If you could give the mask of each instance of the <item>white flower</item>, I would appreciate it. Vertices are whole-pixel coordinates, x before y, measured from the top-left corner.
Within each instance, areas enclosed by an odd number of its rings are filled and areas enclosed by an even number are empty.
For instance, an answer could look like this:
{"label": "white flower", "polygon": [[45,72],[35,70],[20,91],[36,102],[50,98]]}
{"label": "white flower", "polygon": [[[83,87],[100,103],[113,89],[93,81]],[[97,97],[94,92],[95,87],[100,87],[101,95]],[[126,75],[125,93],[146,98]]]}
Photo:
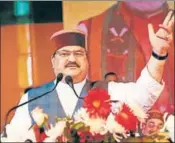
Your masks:
{"label": "white flower", "polygon": [[74,114],[74,118],[76,122],[82,122],[87,123],[87,122],[89,119],[89,115],[86,108],[81,108]]}
{"label": "white flower", "polygon": [[115,121],[115,118],[113,114],[111,112],[107,119],[106,123],[106,127],[109,132],[113,134],[114,133],[125,133],[126,132],[123,126],[119,124]]}
{"label": "white flower", "polygon": [[52,137],[48,137],[42,142],[48,142],[46,143],[51,142],[55,142],[56,140],[56,139]]}
{"label": "white flower", "polygon": [[88,126],[90,126],[90,132],[93,134],[97,133],[101,134],[105,134],[107,130],[106,131],[105,124],[105,120],[101,118],[89,118],[88,122],[85,124]]}
{"label": "white flower", "polygon": [[46,135],[49,136],[50,140],[56,140],[57,137],[62,135],[65,127],[66,127],[66,121],[58,121],[54,127],[51,125],[51,128],[49,130],[45,131]]}
{"label": "white flower", "polygon": [[48,115],[43,112],[43,109],[39,108],[41,107],[37,107],[33,110],[32,110],[31,114],[32,112],[32,116],[34,120],[39,127],[42,126],[45,121],[48,120]]}

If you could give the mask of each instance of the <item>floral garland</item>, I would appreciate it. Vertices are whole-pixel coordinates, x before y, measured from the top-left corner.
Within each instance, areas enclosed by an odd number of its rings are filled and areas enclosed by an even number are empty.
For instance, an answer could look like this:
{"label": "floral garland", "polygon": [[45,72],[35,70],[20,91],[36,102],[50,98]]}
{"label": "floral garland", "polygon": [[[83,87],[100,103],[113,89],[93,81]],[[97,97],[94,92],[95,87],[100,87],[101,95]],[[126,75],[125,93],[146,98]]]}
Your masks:
{"label": "floral garland", "polygon": [[[114,141],[113,134],[116,133],[123,134],[129,131],[137,131],[138,121],[143,121],[146,117],[145,113],[138,105],[130,103],[128,104],[120,102],[114,103],[110,102],[110,97],[106,90],[97,88],[88,92],[88,95],[84,98],[84,102],[83,107],[78,110],[74,115],[74,120],[68,117],[64,118],[57,118],[56,123],[54,127],[48,127],[49,129],[42,134],[38,136],[38,130],[36,129],[34,130],[37,143],[38,142],[50,142],[54,141],[61,142],[84,142],[86,141],[91,142],[110,141],[110,142]],[[40,126],[47,121],[41,118],[38,122]],[[37,121],[38,119],[37,114],[34,114]],[[43,114],[43,118],[47,115]],[[39,111],[34,111],[36,113]],[[41,122],[42,119],[42,124]]]}

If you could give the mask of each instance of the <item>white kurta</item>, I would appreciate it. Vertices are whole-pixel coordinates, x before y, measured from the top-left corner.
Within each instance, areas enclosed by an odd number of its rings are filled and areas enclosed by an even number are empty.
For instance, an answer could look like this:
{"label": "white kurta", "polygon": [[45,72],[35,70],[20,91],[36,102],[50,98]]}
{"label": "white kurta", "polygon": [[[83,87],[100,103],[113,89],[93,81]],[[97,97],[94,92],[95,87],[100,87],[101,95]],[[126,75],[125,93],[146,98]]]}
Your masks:
{"label": "white kurta", "polygon": [[[152,78],[147,70],[147,68],[144,68],[140,76],[136,83],[132,82],[128,83],[122,83],[110,82],[108,85],[108,90],[110,97],[111,95],[111,100],[116,100],[129,103],[129,102],[133,102],[136,103],[146,111],[150,109],[157,99],[162,91],[164,87],[164,84],[161,84],[156,81]],[[32,123],[30,116],[29,117],[28,105],[26,105],[22,107],[17,109],[15,115],[11,121],[9,125],[6,126],[8,137],[8,139],[5,139],[1,138],[3,142],[4,141],[8,140],[9,141],[23,141],[22,139],[24,138],[29,131],[28,130]],[[77,100],[71,88],[67,85],[63,83],[59,83],[57,88],[56,89],[59,95],[61,103],[67,115],[72,115],[74,109],[77,102]],[[74,85],[75,89],[78,94],[79,95],[84,85],[86,80],[82,82]],[[20,101],[20,103],[22,103],[28,100],[28,98],[27,94],[25,95],[24,95]],[[31,134],[30,133],[32,139],[33,136],[31,132]]]}
{"label": "white kurta", "polygon": [[[71,88],[70,87],[69,85],[64,83],[60,82],[57,87],[56,89],[59,96],[60,101],[67,116],[68,114],[71,117],[78,101],[78,99]],[[74,87],[79,97],[82,90],[84,85],[85,85],[86,81],[86,80],[85,78],[82,82],[75,84],[74,83]]]}

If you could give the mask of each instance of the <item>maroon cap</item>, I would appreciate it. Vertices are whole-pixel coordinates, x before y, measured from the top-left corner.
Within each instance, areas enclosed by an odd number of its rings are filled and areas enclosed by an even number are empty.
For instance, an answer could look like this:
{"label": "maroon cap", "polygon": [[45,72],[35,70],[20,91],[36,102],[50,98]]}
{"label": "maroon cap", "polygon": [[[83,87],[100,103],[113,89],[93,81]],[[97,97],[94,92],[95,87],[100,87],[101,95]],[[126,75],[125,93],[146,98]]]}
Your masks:
{"label": "maroon cap", "polygon": [[159,119],[163,122],[164,122],[163,115],[159,110],[150,110],[149,112],[148,110],[148,114],[147,112],[148,116],[147,120],[152,119]]}
{"label": "maroon cap", "polygon": [[86,49],[86,38],[85,34],[80,31],[76,30],[71,30],[73,31],[69,30],[70,31],[66,30],[63,30],[56,32],[52,35],[50,39],[52,40],[56,47],[58,49],[62,48],[66,46],[79,46]]}

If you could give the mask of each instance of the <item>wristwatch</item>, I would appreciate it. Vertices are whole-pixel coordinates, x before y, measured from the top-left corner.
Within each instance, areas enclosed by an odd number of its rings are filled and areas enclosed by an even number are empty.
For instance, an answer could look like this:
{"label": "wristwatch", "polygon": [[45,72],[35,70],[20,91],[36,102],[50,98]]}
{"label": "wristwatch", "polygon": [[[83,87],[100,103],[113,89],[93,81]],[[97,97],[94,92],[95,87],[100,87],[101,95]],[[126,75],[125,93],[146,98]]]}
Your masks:
{"label": "wristwatch", "polygon": [[158,60],[164,60],[168,57],[168,53],[164,56],[160,56],[153,51],[152,52],[152,56]]}

